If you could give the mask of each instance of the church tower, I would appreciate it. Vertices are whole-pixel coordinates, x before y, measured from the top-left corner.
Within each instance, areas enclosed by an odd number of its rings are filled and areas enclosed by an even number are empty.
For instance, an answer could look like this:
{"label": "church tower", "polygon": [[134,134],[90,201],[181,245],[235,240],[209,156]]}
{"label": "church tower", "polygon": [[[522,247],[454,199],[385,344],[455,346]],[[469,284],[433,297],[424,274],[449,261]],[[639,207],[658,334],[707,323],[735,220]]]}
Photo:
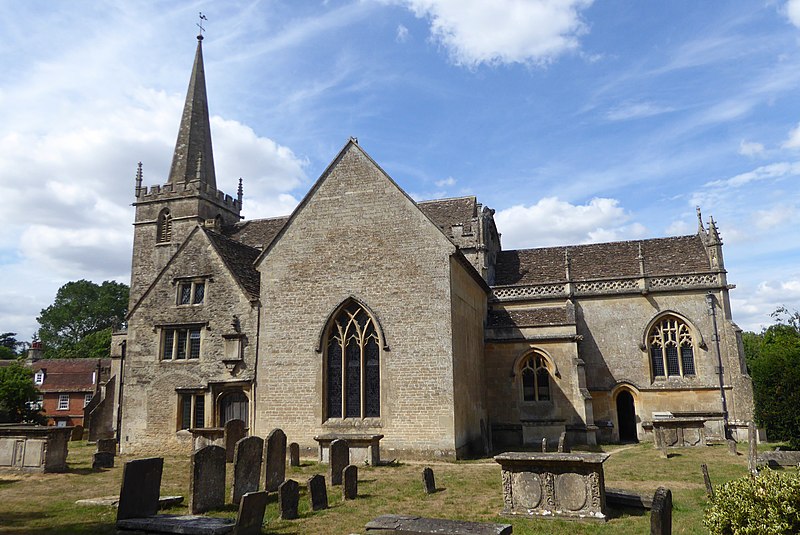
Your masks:
{"label": "church tower", "polygon": [[202,35],[198,35],[197,48],[167,184],[142,187],[142,167],[140,162],[136,177],[134,237],[130,299],[131,306],[139,299],[161,270],[175,253],[193,228],[199,224],[218,228],[236,223],[241,219],[242,191],[240,180],[237,199],[217,190],[202,52]]}

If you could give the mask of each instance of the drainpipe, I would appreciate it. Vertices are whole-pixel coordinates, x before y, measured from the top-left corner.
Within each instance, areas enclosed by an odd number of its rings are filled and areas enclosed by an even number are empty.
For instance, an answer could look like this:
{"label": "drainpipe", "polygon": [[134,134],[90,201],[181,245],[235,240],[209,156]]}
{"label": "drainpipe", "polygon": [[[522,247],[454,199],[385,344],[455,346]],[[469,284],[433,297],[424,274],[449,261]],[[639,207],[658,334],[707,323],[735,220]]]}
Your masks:
{"label": "drainpipe", "polygon": [[726,396],[724,388],[724,370],[721,357],[720,343],[717,323],[716,312],[714,302],[714,296],[711,291],[706,294],[706,301],[708,308],[708,312],[712,319],[713,331],[713,339],[718,365],[718,373],[720,394],[722,411],[723,415],[724,433],[725,438],[729,438],[728,419],[728,414]]}

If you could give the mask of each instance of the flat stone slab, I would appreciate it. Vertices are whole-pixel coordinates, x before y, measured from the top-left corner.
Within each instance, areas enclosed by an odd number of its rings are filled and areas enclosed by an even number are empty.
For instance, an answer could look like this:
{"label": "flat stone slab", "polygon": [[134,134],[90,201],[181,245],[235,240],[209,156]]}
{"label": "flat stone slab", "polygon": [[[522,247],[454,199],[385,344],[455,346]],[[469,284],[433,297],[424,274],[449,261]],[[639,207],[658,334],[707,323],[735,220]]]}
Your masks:
{"label": "flat stone slab", "polygon": [[607,506],[626,507],[638,508],[648,510],[652,508],[652,495],[641,494],[633,491],[606,487],[605,492]]}
{"label": "flat stone slab", "polygon": [[800,451],[773,451],[769,452],[758,453],[758,460],[771,466],[797,467],[800,462]]}
{"label": "flat stone slab", "polygon": [[529,452],[508,452],[493,457],[497,462],[505,461],[510,464],[515,462],[526,463],[533,461],[542,461],[563,463],[568,462],[583,464],[600,464],[607,460],[610,454],[604,453],[551,453]]}
{"label": "flat stone slab", "polygon": [[191,515],[159,515],[153,517],[135,518],[117,521],[116,528],[124,530],[138,530],[148,532],[194,535],[221,535],[233,532],[235,521],[228,519]]}
{"label": "flat stone slab", "polygon": [[513,533],[511,524],[500,524],[439,519],[402,515],[383,515],[372,520],[365,525],[366,532],[376,533],[392,533],[402,535],[508,535]]}
{"label": "flat stone slab", "polygon": [[[107,496],[95,498],[78,500],[74,503],[77,505],[86,505],[105,506],[118,507],[119,496],[115,495]],[[180,504],[184,501],[184,496],[163,496],[159,498],[159,509],[165,508]]]}

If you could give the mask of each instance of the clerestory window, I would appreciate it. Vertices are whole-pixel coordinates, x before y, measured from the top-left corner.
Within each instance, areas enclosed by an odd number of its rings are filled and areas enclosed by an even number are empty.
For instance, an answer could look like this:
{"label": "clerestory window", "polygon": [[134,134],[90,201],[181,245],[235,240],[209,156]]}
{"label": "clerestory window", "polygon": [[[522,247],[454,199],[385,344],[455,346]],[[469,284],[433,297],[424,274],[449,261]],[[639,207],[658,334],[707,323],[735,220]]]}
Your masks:
{"label": "clerestory window", "polygon": [[522,387],[522,393],[523,401],[551,401],[550,386],[550,375],[546,365],[545,358],[538,353],[534,353],[523,360],[521,369]]}
{"label": "clerestory window", "polygon": [[341,310],[333,319],[328,328],[326,348],[326,414],[328,419],[337,418],[363,418],[380,416],[380,340],[373,320],[363,307],[353,302]]}
{"label": "clerestory window", "polygon": [[162,360],[176,360],[199,359],[201,347],[201,326],[192,326],[190,327],[171,327],[162,329],[161,352],[161,356]]}
{"label": "clerestory window", "polygon": [[674,316],[666,316],[652,327],[648,336],[648,342],[652,373],[653,377],[668,377],[695,376],[694,345],[690,329],[685,322]]}

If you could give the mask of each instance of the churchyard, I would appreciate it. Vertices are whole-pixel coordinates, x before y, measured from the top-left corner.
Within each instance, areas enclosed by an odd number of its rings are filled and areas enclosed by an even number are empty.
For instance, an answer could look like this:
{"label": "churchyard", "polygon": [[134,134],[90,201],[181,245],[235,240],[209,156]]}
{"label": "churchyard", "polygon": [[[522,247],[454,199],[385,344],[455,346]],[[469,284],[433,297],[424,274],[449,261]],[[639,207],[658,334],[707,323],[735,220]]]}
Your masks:
{"label": "churchyard", "polygon": [[[513,534],[633,534],[650,533],[650,511],[611,508],[609,521],[574,521],[504,517],[499,514],[503,507],[503,495],[499,465],[490,459],[456,462],[403,461],[385,466],[358,466],[357,499],[343,500],[343,486],[331,486],[328,466],[303,457],[299,467],[291,466],[287,455],[286,478],[299,482],[300,493],[297,520],[279,519],[278,492],[269,493],[263,533],[286,534],[338,534],[365,533],[364,524],[381,515],[397,514],[513,524]],[[92,470],[92,458],[97,446],[84,442],[70,442],[67,473],[24,473],[0,470],[0,533],[115,533],[116,509],[111,506],[75,504],[76,500],[115,495],[119,493],[124,463],[134,457],[118,456],[112,469]],[[651,496],[658,486],[671,488],[673,499],[673,533],[707,533],[702,524],[703,511],[708,502],[700,464],[707,464],[713,485],[745,475],[748,468],[746,444],[740,445],[738,457],[731,456],[726,445],[671,449],[667,460],[649,443],[635,445],[603,446],[603,451],[612,454],[604,464],[606,486],[634,491]],[[160,495],[183,495],[183,503],[160,512],[184,515],[189,512],[189,483],[192,467],[188,456],[165,456]],[[306,481],[316,474],[325,475],[329,508],[312,512]],[[226,473],[226,506],[206,514],[213,516],[235,518],[237,508],[230,503],[233,468],[228,463]],[[435,491],[427,494],[423,479],[423,469],[431,467],[435,475]],[[763,444],[758,449],[766,451],[775,445]]]}

